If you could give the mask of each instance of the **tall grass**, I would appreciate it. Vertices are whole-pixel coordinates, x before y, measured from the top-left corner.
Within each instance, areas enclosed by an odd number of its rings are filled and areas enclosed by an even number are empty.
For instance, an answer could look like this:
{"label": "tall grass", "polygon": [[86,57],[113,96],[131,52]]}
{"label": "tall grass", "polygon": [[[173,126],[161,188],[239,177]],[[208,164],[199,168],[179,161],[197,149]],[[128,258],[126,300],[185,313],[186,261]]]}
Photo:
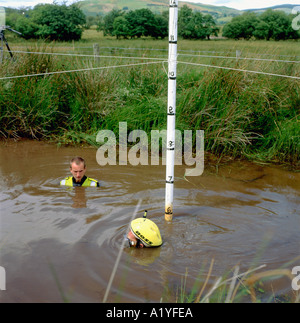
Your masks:
{"label": "tall grass", "polygon": [[212,260],[207,274],[201,273],[194,283],[192,288],[188,289],[187,284],[188,273],[187,271],[182,279],[181,284],[176,293],[176,303],[243,303],[299,303],[299,293],[294,291],[285,295],[276,294],[273,287],[279,279],[284,279],[291,283],[294,278],[289,269],[264,270],[265,265],[250,269],[245,272],[240,272],[240,266],[235,266],[230,272],[212,280],[211,276],[213,268],[214,260]]}
{"label": "tall grass", "polygon": [[[127,122],[128,131],[142,129],[149,133],[153,129],[166,129],[167,87],[166,65],[157,64],[132,67],[117,68],[6,80],[0,80],[0,136],[4,138],[14,138],[23,137],[53,140],[62,144],[95,143],[96,133],[102,129],[110,129],[118,133],[119,121]],[[177,97],[177,129],[205,130],[205,150],[220,156],[240,157],[267,162],[284,162],[299,165],[300,144],[299,129],[300,84],[298,80],[209,68],[192,67],[181,62],[178,66]],[[124,65],[138,62],[133,60],[116,58],[100,58],[99,62],[92,58],[57,56],[42,54],[15,54],[16,61],[5,60],[0,71],[0,77],[43,73],[52,71],[75,70],[91,67]],[[244,42],[192,42],[182,41],[180,49],[193,53],[197,51],[214,50],[231,57],[236,48],[241,48],[245,57],[264,53],[264,48],[272,46],[271,57],[284,59],[283,55],[296,55],[298,43]],[[299,76],[299,63],[288,63],[210,58],[201,58],[201,63],[242,69],[264,71],[271,73]],[[148,57],[158,55],[167,57],[167,51],[157,52],[145,49],[154,48],[166,49],[165,41],[156,41],[146,40],[117,42],[111,39],[103,39],[101,46],[121,47],[129,50],[102,49],[111,51],[118,55],[126,53],[132,48],[141,48],[131,55]],[[28,43],[28,51],[53,52],[63,50],[63,46],[74,48],[74,44],[61,44],[39,45]],[[181,56],[180,61],[199,62],[199,58],[192,56]],[[88,40],[80,42],[77,47],[92,47],[92,42]]]}

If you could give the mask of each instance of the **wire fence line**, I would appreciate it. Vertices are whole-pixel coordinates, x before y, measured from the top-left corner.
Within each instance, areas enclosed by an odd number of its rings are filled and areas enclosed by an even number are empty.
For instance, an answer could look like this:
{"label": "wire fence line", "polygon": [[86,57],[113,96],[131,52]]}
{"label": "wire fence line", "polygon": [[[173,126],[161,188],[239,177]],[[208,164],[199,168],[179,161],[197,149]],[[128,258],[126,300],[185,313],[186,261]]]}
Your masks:
{"label": "wire fence line", "polygon": [[57,71],[41,73],[33,74],[21,75],[15,76],[1,77],[0,80],[6,80],[13,79],[30,77],[45,76],[57,74],[62,74],[80,72],[84,72],[97,70],[121,68],[122,67],[128,67],[146,65],[162,63],[155,61],[157,62],[152,62],[140,63],[132,64],[120,65],[110,66],[98,67],[81,69],[73,70]]}
{"label": "wire fence line", "polygon": [[[29,54],[46,55],[69,56],[100,58],[129,59],[150,60],[154,60],[156,61],[148,62],[127,64],[111,66],[93,67],[82,69],[49,72],[25,75],[11,76],[0,77],[0,80],[5,80],[21,78],[43,76],[58,74],[92,71],[96,70],[107,69],[112,69],[124,67],[129,67],[162,63],[163,64],[168,63],[167,59],[160,58],[142,57],[115,56],[91,55],[78,54],[58,53],[35,52],[19,51],[12,51],[15,53]],[[231,67],[211,65],[207,64],[195,63],[182,61],[178,61],[177,64],[183,64],[209,68],[221,69],[241,72],[246,73],[258,74],[277,77],[288,78],[292,79],[299,80],[300,78],[299,76],[286,75],[250,70],[235,68]],[[297,61],[284,61],[278,60],[260,59],[256,59],[252,58],[255,60],[266,61],[292,63],[300,63]],[[195,55],[195,56],[219,58],[242,59],[235,57],[227,57],[199,55]]]}
{"label": "wire fence line", "polygon": [[273,59],[255,58],[251,58],[238,56],[233,57],[225,56],[221,56],[203,55],[195,55],[183,54],[179,54],[179,56],[199,57],[212,58],[232,59],[245,60],[262,61],[274,62],[287,63],[300,63],[300,61],[278,60]]}
{"label": "wire fence line", "polygon": [[[66,56],[80,57],[103,58],[111,58],[130,59],[128,58],[135,59],[158,60],[165,60],[165,58],[151,57],[140,57],[124,56],[102,55],[96,55],[65,53],[58,53],[40,52],[18,51],[10,51],[13,53],[30,54],[43,55]],[[236,57],[228,56],[205,55],[181,54],[179,52],[178,56],[195,57],[209,58],[226,59],[236,60],[237,59],[242,60],[265,61],[269,62],[288,63],[296,63],[296,64],[300,63],[300,59],[299,61],[291,60],[279,60],[273,59],[259,58],[235,56]]]}
{"label": "wire fence line", "polygon": [[123,59],[131,59],[150,60],[157,60],[164,61],[167,59],[165,58],[145,57],[140,57],[122,56],[102,55],[97,55],[79,54],[59,53],[39,52],[35,52],[17,51],[10,51],[13,53],[29,54],[44,55],[63,56],[81,57],[100,58],[113,58],[118,59],[116,58]]}
{"label": "wire fence line", "polygon": [[[99,46],[99,49],[118,50],[127,50],[142,51],[140,50],[147,51],[168,51],[168,49],[166,48],[148,48],[142,47],[138,48],[126,47],[115,47]],[[178,53],[182,52],[193,53],[204,53],[219,54],[223,54],[236,53],[236,50],[230,51],[219,51],[197,50],[180,50],[179,48]],[[300,55],[287,55],[259,53],[247,53],[250,55],[266,56],[279,57],[292,57],[296,59],[300,59]],[[74,51],[77,50],[92,50],[92,46],[72,47],[74,46],[68,47],[59,47],[58,45],[57,49],[65,49],[70,50],[70,49]],[[26,47],[21,45],[16,45],[15,47],[22,48]]]}
{"label": "wire fence line", "polygon": [[196,63],[184,62],[178,61],[178,63],[196,66],[206,67],[210,67],[218,69],[230,70],[235,71],[247,73],[259,74],[264,75],[280,77],[293,79],[300,80],[300,76],[295,76],[283,75],[279,74],[256,71],[241,69],[226,67],[211,65]]}

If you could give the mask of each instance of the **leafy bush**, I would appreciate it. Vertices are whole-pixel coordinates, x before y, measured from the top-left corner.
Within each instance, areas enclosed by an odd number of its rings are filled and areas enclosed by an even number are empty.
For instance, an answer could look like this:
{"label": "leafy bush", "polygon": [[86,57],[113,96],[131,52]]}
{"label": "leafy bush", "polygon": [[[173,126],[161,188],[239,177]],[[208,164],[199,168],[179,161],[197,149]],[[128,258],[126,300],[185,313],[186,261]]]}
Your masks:
{"label": "leafy bush", "polygon": [[63,41],[78,40],[82,37],[83,27],[86,21],[85,16],[81,10],[74,4],[69,6],[65,4],[61,5],[55,4],[40,4],[31,9],[22,11],[18,11],[10,13],[7,18],[9,25],[20,31],[25,39],[35,38],[39,38],[51,40],[58,40]]}
{"label": "leafy bush", "polygon": [[229,38],[234,39],[238,39],[243,38],[248,40],[253,37],[260,39],[271,40],[271,39],[275,40],[300,39],[300,33],[293,29],[292,26],[293,15],[288,15],[284,12],[280,11],[274,11],[270,9],[260,15],[253,13],[247,12],[240,16],[233,18],[231,22],[225,25],[223,31],[223,36]]}

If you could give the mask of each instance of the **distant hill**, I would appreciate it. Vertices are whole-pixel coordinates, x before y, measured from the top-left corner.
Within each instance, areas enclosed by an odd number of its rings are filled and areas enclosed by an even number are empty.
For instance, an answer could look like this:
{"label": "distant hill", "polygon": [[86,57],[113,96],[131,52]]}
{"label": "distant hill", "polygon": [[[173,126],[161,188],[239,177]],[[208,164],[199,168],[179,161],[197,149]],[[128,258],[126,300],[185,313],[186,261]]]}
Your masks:
{"label": "distant hill", "polygon": [[298,5],[292,4],[287,4],[279,5],[271,7],[258,9],[249,9],[244,11],[249,11],[259,13],[261,13],[269,9],[271,9],[277,11],[283,11],[289,14],[291,13],[293,8],[297,6],[300,6],[300,1]]}
{"label": "distant hill", "polygon": [[[115,8],[115,9],[126,10],[124,11],[135,10],[145,8],[150,8],[153,12],[158,13],[168,10],[169,6],[169,0],[87,0],[78,2],[83,12],[88,16],[95,16],[98,14],[104,14],[110,11]],[[230,8],[223,6],[216,6],[203,4],[199,3],[200,4],[185,2],[181,1],[179,6],[187,5],[193,9],[200,11],[204,14],[209,14],[213,16],[220,24],[225,23],[229,21],[235,16],[240,15],[242,11]]]}
{"label": "distant hill", "polygon": [[[87,0],[83,1],[79,1],[80,6],[84,13],[88,16],[95,16],[99,14],[102,15],[107,13],[113,9],[118,9],[127,11],[131,10],[135,10],[144,8],[148,8],[156,13],[160,13],[163,11],[168,10],[169,2],[168,0]],[[279,10],[284,11],[289,14],[296,5],[294,4],[285,4],[261,9],[257,9],[239,10],[231,8],[224,6],[218,6],[210,5],[199,3],[195,3],[180,1],[179,5],[180,7],[187,5],[194,10],[198,10],[204,14],[209,14],[214,17],[218,24],[224,24],[231,21],[232,18],[241,14],[246,11],[261,13],[268,9]]]}
{"label": "distant hill", "polygon": [[[169,4],[169,0],[86,0],[80,1],[77,2],[86,16],[104,15],[114,9],[118,9],[126,11],[147,8],[151,9],[155,13],[161,13],[164,11],[168,10]],[[223,6],[217,6],[198,3],[193,3],[186,1],[180,1],[179,4],[180,7],[187,5],[194,10],[202,12],[204,14],[209,14],[213,16],[217,23],[221,25],[231,21],[233,17],[240,15],[247,11],[261,13],[269,9],[276,10],[280,10],[290,14],[293,8],[300,5],[290,4],[284,4],[261,9],[255,9],[239,10]],[[16,10],[14,9],[5,8],[8,10]]]}

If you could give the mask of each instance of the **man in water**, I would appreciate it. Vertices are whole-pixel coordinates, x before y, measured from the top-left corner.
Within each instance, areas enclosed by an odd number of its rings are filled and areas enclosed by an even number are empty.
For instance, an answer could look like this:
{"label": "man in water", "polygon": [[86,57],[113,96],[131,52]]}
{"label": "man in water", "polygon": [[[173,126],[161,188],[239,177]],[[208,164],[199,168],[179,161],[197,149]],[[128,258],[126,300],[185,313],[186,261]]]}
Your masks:
{"label": "man in water", "polygon": [[64,179],[60,181],[60,185],[65,186],[82,186],[86,187],[89,186],[98,187],[100,186],[98,181],[94,179],[90,178],[85,175],[86,171],[86,165],[85,160],[81,157],[74,157],[70,162],[70,171],[73,176],[69,176]]}
{"label": "man in water", "polygon": [[159,228],[157,226],[154,222],[146,218],[147,214],[147,210],[142,218],[138,218],[132,221],[130,226],[130,230],[127,235],[127,239],[130,247],[142,248],[147,247],[158,247],[162,245],[162,240]]}

